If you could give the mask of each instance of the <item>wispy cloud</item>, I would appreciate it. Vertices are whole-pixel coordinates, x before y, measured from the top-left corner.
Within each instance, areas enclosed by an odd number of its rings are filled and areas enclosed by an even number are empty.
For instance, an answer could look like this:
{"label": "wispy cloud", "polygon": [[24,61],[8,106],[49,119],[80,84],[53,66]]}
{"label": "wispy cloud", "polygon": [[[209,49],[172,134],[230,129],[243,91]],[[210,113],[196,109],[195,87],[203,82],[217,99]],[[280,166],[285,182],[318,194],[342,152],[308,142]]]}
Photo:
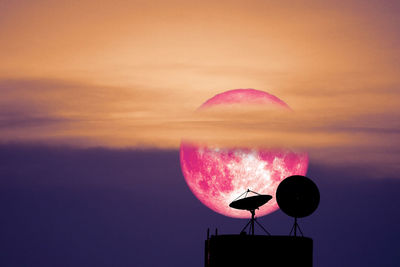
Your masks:
{"label": "wispy cloud", "polygon": [[[369,111],[370,101],[354,101],[351,105],[321,104],[303,108],[290,112],[277,111],[262,107],[233,106],[226,108],[219,108],[197,112],[185,110],[172,101],[165,101],[165,95],[160,94],[157,90],[99,86],[82,83],[57,80],[29,80],[25,79],[0,81],[1,101],[0,117],[1,139],[3,143],[13,141],[69,144],[86,147],[94,146],[173,149],[178,148],[182,138],[196,142],[215,146],[238,147],[285,147],[309,151],[312,160],[332,164],[376,164],[383,173],[398,171],[400,151],[400,124],[397,119],[400,114],[396,107],[389,103],[380,104],[374,107],[374,112]],[[343,94],[325,96],[323,101],[339,102]],[[381,93],[377,90],[372,92],[379,98]],[[392,97],[399,98],[393,91]],[[359,99],[366,94],[360,94]]]}
{"label": "wispy cloud", "polygon": [[[277,2],[253,1],[251,5],[243,1],[161,1],[156,5],[141,1],[135,1],[121,5],[103,3],[95,6],[88,0],[72,5],[67,1],[59,1],[54,5],[42,0],[33,4],[20,5],[11,1],[0,3],[0,36],[7,36],[0,43],[0,141],[63,143],[84,146],[178,148],[181,138],[191,138],[197,141],[229,146],[288,146],[309,151],[313,160],[347,163],[376,164],[391,172],[398,166],[400,82],[400,45],[398,13],[400,9],[398,1],[386,1],[384,5],[375,1],[319,2]],[[215,94],[234,88],[253,88],[269,92],[286,102],[295,111],[287,115],[255,109],[202,114],[193,113],[200,105]]]}

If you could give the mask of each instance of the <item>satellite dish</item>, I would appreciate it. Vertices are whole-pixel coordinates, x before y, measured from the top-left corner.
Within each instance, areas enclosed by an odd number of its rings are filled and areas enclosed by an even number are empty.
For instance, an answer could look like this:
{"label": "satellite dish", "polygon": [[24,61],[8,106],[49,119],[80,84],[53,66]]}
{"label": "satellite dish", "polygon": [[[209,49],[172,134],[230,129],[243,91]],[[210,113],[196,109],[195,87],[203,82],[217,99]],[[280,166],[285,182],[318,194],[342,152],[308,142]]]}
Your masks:
{"label": "satellite dish", "polygon": [[279,185],[277,189],[276,194],[277,202],[281,210],[288,215],[292,217],[299,218],[305,217],[311,215],[317,208],[319,204],[320,200],[320,196],[318,188],[314,182],[310,179],[304,176],[296,175],[287,178],[282,181]]}
{"label": "satellite dish", "polygon": [[317,208],[319,204],[320,200],[320,194],[318,188],[314,182],[310,179],[304,176],[299,175],[295,175],[287,178],[282,181],[279,185],[276,192],[276,197],[279,208],[285,213],[290,216],[296,218],[292,229],[290,235],[294,229],[294,235],[297,236],[297,228],[302,233],[299,226],[297,222],[297,218],[305,217],[311,215]]}
{"label": "satellite dish", "polygon": [[[270,235],[268,231],[259,223],[257,221],[255,217],[255,210],[257,209],[268,202],[268,201],[272,199],[272,195],[262,195],[248,189],[247,191],[242,194],[236,199],[229,204],[230,207],[236,209],[242,210],[246,210],[250,212],[252,216],[250,220],[245,226],[242,230],[241,233],[245,233],[246,228],[250,225],[250,227],[249,231],[253,236],[254,234],[254,223],[256,223],[269,235]],[[257,195],[253,196],[247,197],[247,194],[250,192],[255,194]],[[243,196],[245,194],[244,198],[238,199]]]}
{"label": "satellite dish", "polygon": [[253,210],[257,209],[268,202],[268,201],[272,199],[272,196],[268,195],[258,195],[254,196],[246,197],[245,198],[234,201],[229,204],[230,207],[235,209],[246,210],[250,211]]}

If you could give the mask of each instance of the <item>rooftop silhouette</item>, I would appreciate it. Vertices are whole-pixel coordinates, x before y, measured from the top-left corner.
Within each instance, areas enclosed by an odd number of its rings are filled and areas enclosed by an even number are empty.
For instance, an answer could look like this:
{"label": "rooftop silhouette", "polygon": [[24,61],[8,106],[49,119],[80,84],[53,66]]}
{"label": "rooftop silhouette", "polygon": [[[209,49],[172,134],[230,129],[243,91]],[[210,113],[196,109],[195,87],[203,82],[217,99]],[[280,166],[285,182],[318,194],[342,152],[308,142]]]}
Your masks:
{"label": "rooftop silhouette", "polygon": [[[294,224],[289,234],[285,236],[279,235],[271,235],[256,219],[255,213],[258,208],[267,204],[272,199],[272,195],[262,195],[249,189],[228,205],[235,209],[248,210],[251,214],[251,218],[239,234],[218,235],[217,229],[214,235],[210,235],[209,229],[207,232],[207,238],[205,242],[205,267],[240,266],[272,266],[276,267],[297,266],[312,267],[313,263],[313,240],[308,237],[304,237],[297,222],[297,219],[308,216],[314,212],[319,205],[320,197],[318,188],[312,180],[304,176],[297,175],[288,177],[281,182],[277,189],[276,195],[278,204],[282,211],[288,215],[295,218]],[[265,234],[263,235],[255,235],[255,224],[259,225]],[[250,192],[256,194],[253,196],[246,196]],[[296,235],[299,230],[302,236]],[[248,234],[245,230],[249,227]]]}

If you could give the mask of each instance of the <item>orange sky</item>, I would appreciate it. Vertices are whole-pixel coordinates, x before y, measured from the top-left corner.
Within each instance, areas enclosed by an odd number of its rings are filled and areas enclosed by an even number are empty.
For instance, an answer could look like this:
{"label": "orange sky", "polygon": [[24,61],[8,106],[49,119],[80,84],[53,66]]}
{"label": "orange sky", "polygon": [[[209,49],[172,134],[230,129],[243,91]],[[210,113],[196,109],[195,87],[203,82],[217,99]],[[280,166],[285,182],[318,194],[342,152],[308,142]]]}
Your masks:
{"label": "orange sky", "polygon": [[[327,161],[353,160],[364,163],[375,162],[392,170],[399,167],[399,135],[400,35],[400,5],[394,1],[259,1],[94,1],[0,1],[0,142],[34,142],[91,146],[177,148],[183,135],[204,136],[203,131],[215,133],[212,137],[230,145],[233,141],[240,145],[267,146],[288,142],[293,146],[309,148],[314,158]],[[253,88],[266,91],[282,99],[296,111],[296,115],[276,122],[264,113],[255,113],[246,121],[234,120],[228,115],[199,119],[190,113],[216,93],[235,88]],[[228,127],[216,126],[209,121],[226,120]],[[223,139],[227,131],[232,134],[230,139]]]}

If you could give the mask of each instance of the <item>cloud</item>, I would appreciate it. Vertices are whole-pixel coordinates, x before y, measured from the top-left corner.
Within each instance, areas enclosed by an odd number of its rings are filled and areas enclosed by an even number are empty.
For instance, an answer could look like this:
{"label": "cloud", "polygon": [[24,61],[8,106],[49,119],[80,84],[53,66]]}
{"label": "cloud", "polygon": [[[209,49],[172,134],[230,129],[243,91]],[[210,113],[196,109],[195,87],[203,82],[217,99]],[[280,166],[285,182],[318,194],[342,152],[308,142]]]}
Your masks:
{"label": "cloud", "polygon": [[[309,151],[311,159],[330,164],[376,164],[382,171],[392,173],[399,170],[400,124],[397,119],[400,114],[395,101],[399,97],[395,89],[383,94],[376,87],[366,92],[356,88],[344,94],[314,94],[307,88],[302,91],[301,86],[294,92],[304,92],[297,101],[307,103],[307,98],[311,98],[312,105],[292,103],[293,112],[284,112],[262,107],[235,106],[196,112],[187,106],[183,107],[179,102],[184,102],[183,96],[176,92],[168,93],[158,88],[104,86],[81,82],[50,79],[10,79],[0,81],[0,91],[2,95],[0,102],[0,134],[1,142],[35,142],[53,144],[67,144],[82,147],[102,146],[109,147],[126,147],[172,149],[178,148],[182,138],[213,146],[240,147],[285,147]],[[331,88],[336,88],[337,84],[332,84]]]}
{"label": "cloud", "polygon": [[[355,1],[340,3],[327,1],[322,3],[284,3],[266,4],[259,0],[252,5],[229,1],[208,3],[179,2],[179,10],[172,4],[149,5],[145,3],[134,3],[118,6],[106,4],[94,7],[89,0],[74,6],[62,1],[50,9],[48,4],[25,5],[19,8],[8,2],[0,12],[0,33],[8,37],[0,45],[0,142],[23,142],[60,143],[81,146],[92,146],[178,149],[181,138],[190,138],[199,142],[210,142],[215,145],[268,147],[285,146],[310,151],[312,159],[333,162],[366,164],[377,161],[381,166],[396,165],[398,156],[399,124],[399,42],[397,13],[400,8],[395,0],[382,5],[373,1],[366,4]],[[253,88],[269,92],[286,102],[295,111],[289,115],[262,110],[225,111],[218,113],[192,114],[200,105],[214,95],[234,88]]]}
{"label": "cloud", "polygon": [[116,125],[121,118],[127,117],[140,119],[147,116],[151,117],[153,103],[164,96],[161,92],[154,93],[151,88],[142,89],[115,87],[117,86],[100,86],[83,82],[52,79],[6,79],[0,80],[0,129],[1,127],[0,138],[2,142],[15,141],[21,141],[62,142],[73,143],[77,140],[78,145],[83,145],[82,139],[89,145],[95,143],[99,145],[104,143],[100,137],[107,130],[112,135]]}

